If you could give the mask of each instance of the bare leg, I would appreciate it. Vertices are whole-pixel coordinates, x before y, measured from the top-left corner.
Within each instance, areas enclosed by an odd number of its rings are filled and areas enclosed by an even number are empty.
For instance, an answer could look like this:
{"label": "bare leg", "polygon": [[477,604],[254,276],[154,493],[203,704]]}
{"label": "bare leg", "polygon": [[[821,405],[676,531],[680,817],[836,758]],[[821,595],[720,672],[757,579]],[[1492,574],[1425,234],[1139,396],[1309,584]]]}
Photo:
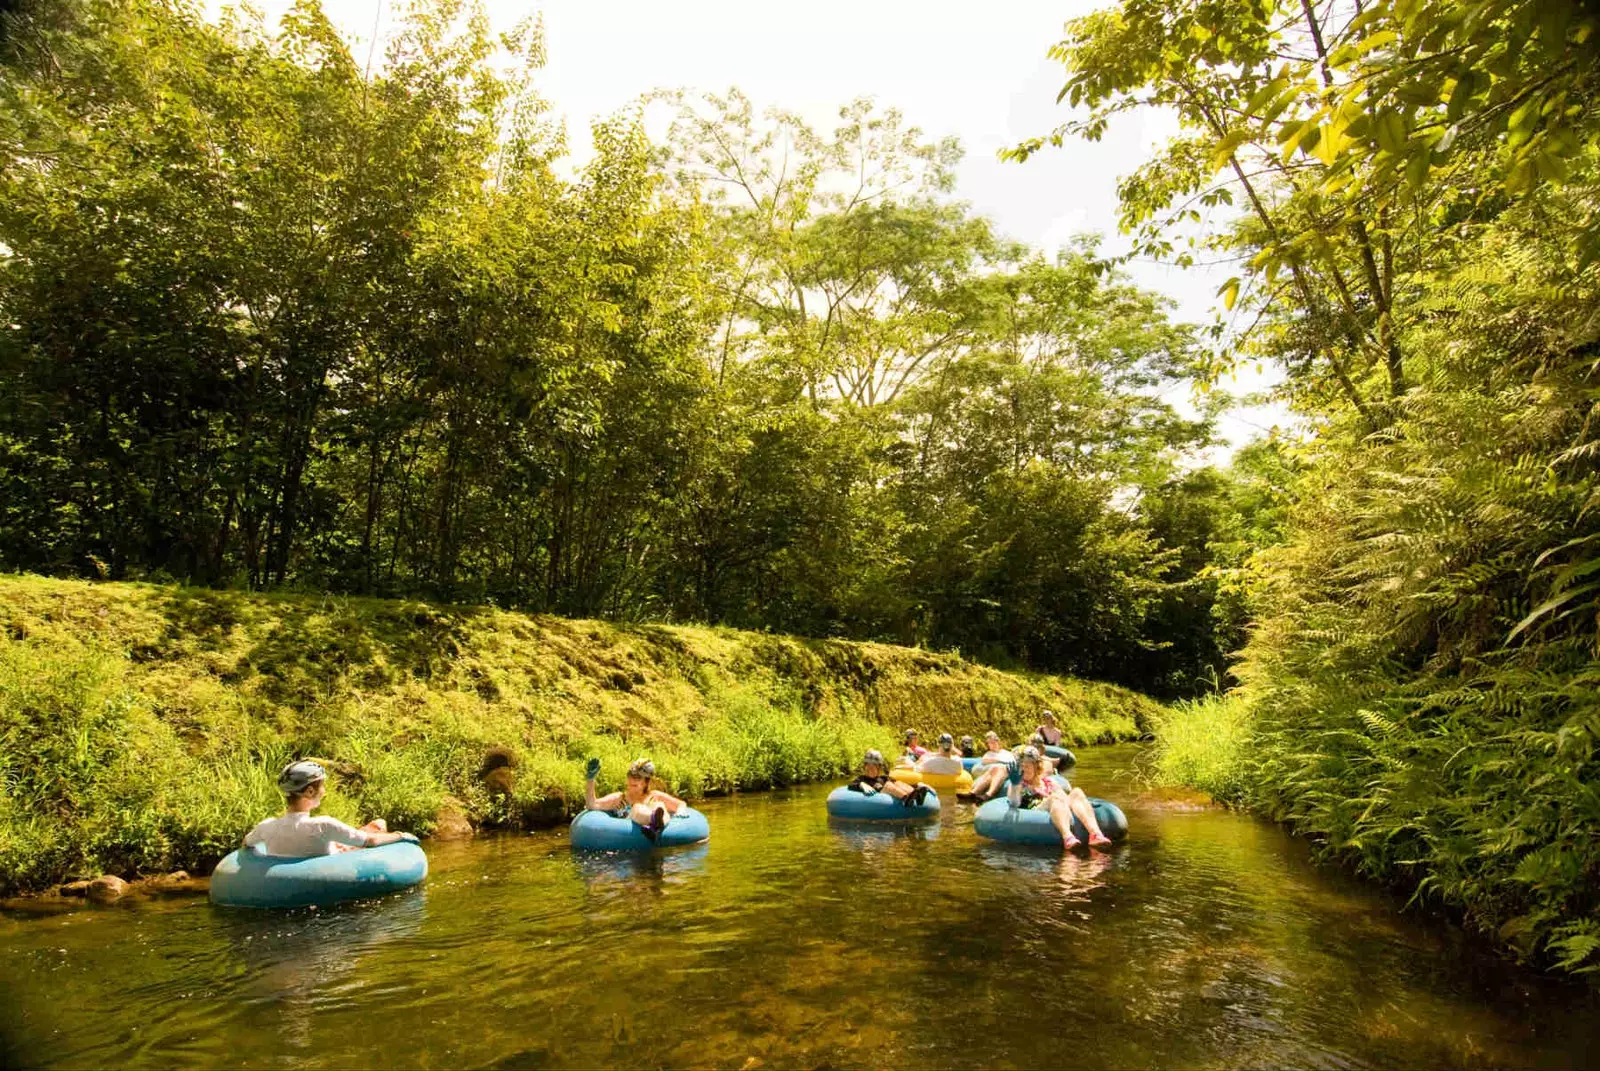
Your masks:
{"label": "bare leg", "polygon": [[1068,795],[1067,800],[1071,813],[1077,817],[1089,835],[1089,844],[1096,846],[1110,843],[1100,827],[1092,805],[1083,791],[1075,786]]}
{"label": "bare leg", "polygon": [[992,764],[983,768],[974,779],[972,790],[973,795],[985,798],[990,798],[997,794],[1008,772],[1005,766]]}
{"label": "bare leg", "polygon": [[630,808],[630,817],[632,821],[641,826],[649,826],[656,807],[647,802],[642,802],[634,805]]}
{"label": "bare leg", "polygon": [[1056,793],[1050,798],[1049,811],[1051,821],[1062,837],[1063,848],[1069,850],[1079,847],[1080,841],[1072,832],[1071,826],[1073,814],[1066,798]]}
{"label": "bare leg", "polygon": [[897,799],[904,799],[914,791],[916,786],[902,782],[889,780],[882,791]]}

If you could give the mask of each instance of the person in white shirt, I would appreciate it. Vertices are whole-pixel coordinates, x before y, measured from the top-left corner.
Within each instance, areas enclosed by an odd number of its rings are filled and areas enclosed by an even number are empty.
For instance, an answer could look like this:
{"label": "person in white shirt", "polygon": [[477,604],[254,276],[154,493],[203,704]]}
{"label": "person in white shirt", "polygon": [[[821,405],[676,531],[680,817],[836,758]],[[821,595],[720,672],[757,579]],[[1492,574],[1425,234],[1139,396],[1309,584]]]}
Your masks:
{"label": "person in white shirt", "polygon": [[985,734],[986,751],[981,758],[981,766],[973,772],[973,786],[970,794],[981,800],[992,798],[999,795],[1006,783],[1008,774],[1008,764],[1014,760],[1014,753],[1001,747],[1001,738],[992,730]]}
{"label": "person in white shirt", "polygon": [[264,854],[276,857],[301,858],[326,855],[357,848],[373,847],[405,839],[416,840],[411,834],[389,832],[380,818],[358,829],[330,816],[314,816],[310,813],[323,801],[326,787],[326,771],[319,763],[303,760],[291,763],[281,772],[277,783],[286,800],[286,810],[283,815],[263,820],[247,833],[243,841],[245,849],[259,846]]}

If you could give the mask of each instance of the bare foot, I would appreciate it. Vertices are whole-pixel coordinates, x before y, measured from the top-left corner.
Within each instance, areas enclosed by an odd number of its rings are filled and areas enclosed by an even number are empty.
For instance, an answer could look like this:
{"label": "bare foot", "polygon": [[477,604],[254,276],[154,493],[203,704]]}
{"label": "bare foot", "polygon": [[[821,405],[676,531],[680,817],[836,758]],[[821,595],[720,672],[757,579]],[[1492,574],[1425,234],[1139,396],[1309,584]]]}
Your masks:
{"label": "bare foot", "polygon": [[1063,837],[1063,846],[1064,850],[1071,851],[1079,847],[1081,843],[1076,836],[1069,833]]}
{"label": "bare foot", "polygon": [[1089,847],[1106,847],[1112,844],[1112,840],[1101,832],[1090,832],[1088,841]]}

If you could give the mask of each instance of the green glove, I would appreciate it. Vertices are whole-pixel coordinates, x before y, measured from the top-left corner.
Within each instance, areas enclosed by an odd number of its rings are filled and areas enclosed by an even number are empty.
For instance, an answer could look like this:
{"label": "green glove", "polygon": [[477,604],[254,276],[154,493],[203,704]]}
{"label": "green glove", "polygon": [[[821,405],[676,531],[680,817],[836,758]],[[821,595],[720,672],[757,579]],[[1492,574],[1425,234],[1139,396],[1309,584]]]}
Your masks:
{"label": "green glove", "polygon": [[591,781],[595,780],[600,770],[601,762],[598,757],[592,757],[587,761],[585,772],[586,776],[586,780]]}
{"label": "green glove", "polygon": [[1008,782],[1013,785],[1021,784],[1022,779],[1022,773],[1020,762],[1013,758],[1007,765],[1008,771]]}

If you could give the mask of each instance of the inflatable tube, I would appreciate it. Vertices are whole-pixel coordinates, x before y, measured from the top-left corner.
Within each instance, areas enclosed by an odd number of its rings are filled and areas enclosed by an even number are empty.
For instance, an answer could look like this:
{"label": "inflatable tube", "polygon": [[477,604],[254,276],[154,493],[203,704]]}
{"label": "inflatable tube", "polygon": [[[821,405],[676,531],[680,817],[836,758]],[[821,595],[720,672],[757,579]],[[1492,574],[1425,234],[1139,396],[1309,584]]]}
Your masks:
{"label": "inflatable tube", "polygon": [[890,771],[890,778],[905,784],[924,784],[937,791],[960,794],[970,792],[972,784],[972,775],[964,770],[958,774],[926,773],[910,767],[897,767]]}
{"label": "inflatable tube", "polygon": [[970,774],[975,773],[982,764],[982,759],[977,755],[972,757],[962,757],[963,769]]}
{"label": "inflatable tube", "polygon": [[617,817],[609,812],[588,810],[582,812],[573,819],[570,826],[571,848],[582,850],[613,851],[640,851],[694,844],[708,839],[710,831],[707,818],[691,807],[685,806],[668,820],[656,842],[652,843],[631,819]]}
{"label": "inflatable tube", "polygon": [[1053,745],[1046,745],[1044,749],[1044,755],[1057,761],[1058,765],[1068,766],[1076,764],[1076,758],[1072,751],[1064,747]]}
{"label": "inflatable tube", "polygon": [[257,849],[239,849],[226,856],[216,867],[210,880],[210,898],[213,903],[226,906],[281,908],[326,905],[351,900],[382,896],[420,883],[428,872],[427,858],[419,845],[412,841],[397,841],[377,847],[306,858],[292,858],[264,855]]}
{"label": "inflatable tube", "polygon": [[[981,805],[975,814],[974,827],[979,836],[1000,842],[1060,846],[1062,838],[1050,821],[1048,812],[1042,808],[1014,809],[1003,795]],[[1116,805],[1105,800],[1091,797],[1090,802],[1103,832],[1115,842],[1126,837],[1128,830],[1126,817]],[[1081,840],[1087,841],[1087,832],[1075,817],[1071,831]]]}
{"label": "inflatable tube", "polygon": [[842,786],[831,791],[826,800],[827,815],[834,818],[864,821],[911,821],[937,818],[942,807],[936,791],[930,792],[922,804],[908,806],[883,791],[869,795]]}

